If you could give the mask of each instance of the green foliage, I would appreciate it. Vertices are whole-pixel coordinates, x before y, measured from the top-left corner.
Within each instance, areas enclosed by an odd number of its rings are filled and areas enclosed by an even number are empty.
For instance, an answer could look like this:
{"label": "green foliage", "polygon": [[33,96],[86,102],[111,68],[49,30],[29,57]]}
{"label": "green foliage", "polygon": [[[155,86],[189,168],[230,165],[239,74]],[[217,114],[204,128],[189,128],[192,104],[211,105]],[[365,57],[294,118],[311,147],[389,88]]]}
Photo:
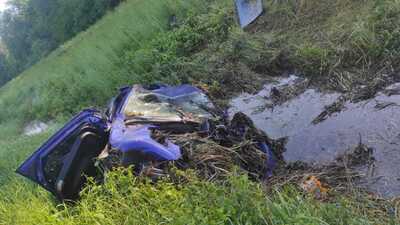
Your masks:
{"label": "green foliage", "polygon": [[339,73],[350,72],[356,75],[364,74],[371,79],[385,72],[387,68],[392,66],[391,70],[398,70],[399,38],[399,12],[400,2],[395,0],[365,1],[336,0],[332,1],[290,1],[268,1],[268,12],[261,22],[264,26],[260,26],[258,33],[268,33],[276,38],[279,47],[285,52],[290,63],[289,67],[307,75],[324,79]]}
{"label": "green foliage", "polygon": [[1,16],[0,29],[2,40],[8,48],[9,55],[13,60],[8,61],[8,67],[18,68],[15,70],[7,69],[7,73],[0,71],[0,75],[3,81],[1,85],[38,61],[44,57],[51,51],[81,31],[86,29],[104,15],[110,9],[116,6],[122,0],[31,0],[27,1],[11,0],[8,1],[9,7]]}
{"label": "green foliage", "polygon": [[[0,190],[0,224],[111,224],[245,224],[297,224],[301,225],[336,224],[350,225],[381,224],[390,224],[390,218],[385,218],[383,214],[377,218],[373,215],[363,214],[364,206],[348,199],[338,199],[338,203],[322,203],[304,196],[293,188],[288,186],[281,190],[266,194],[262,189],[261,185],[250,181],[245,175],[233,174],[225,183],[215,183],[198,180],[193,173],[177,171],[177,176],[181,177],[184,183],[177,183],[168,178],[155,184],[142,178],[135,177],[129,169],[121,169],[108,174],[106,183],[102,185],[90,184],[81,194],[81,200],[74,204],[65,204],[59,205],[53,204],[53,200],[42,190],[18,179],[13,180]],[[13,193],[12,198],[6,197]]]}
{"label": "green foliage", "polygon": [[145,76],[140,70],[130,70],[120,64],[121,53],[126,49],[139,49],[144,48],[143,52],[152,40],[156,37],[158,33],[163,32],[169,28],[169,20],[172,15],[179,15],[187,9],[192,7],[200,10],[204,8],[204,3],[192,1],[158,1],[152,0],[146,1],[130,0],[123,4],[95,25],[58,48],[42,61],[13,80],[0,90],[0,121],[5,121],[12,117],[19,117],[18,119],[25,121],[35,118],[43,118],[47,119],[54,118],[60,115],[74,113],[85,107],[102,106],[115,94],[117,88],[129,84],[142,82]]}
{"label": "green foliage", "polygon": [[9,60],[6,54],[1,51],[1,48],[0,50],[0,74],[3,76],[0,76],[0,83],[5,83],[9,80],[10,80],[11,75],[10,72],[11,68],[10,67]]}
{"label": "green foliage", "polygon": [[371,15],[370,20],[376,33],[377,45],[380,46],[383,55],[391,60],[395,60],[400,54],[400,25],[398,21],[400,20],[400,1],[394,0],[392,1],[377,1],[374,9],[374,13]]}
{"label": "green foliage", "polygon": [[213,43],[225,41],[229,32],[229,28],[233,23],[232,12],[223,4],[214,7],[208,10],[209,12],[198,16],[194,11],[189,12],[182,21],[176,21],[175,28],[158,36],[146,46],[141,49],[137,50],[136,49],[124,51],[121,61],[121,67],[132,73],[139,74],[141,83],[147,83],[158,82],[173,83],[188,82],[189,75],[182,73],[181,64],[191,56],[203,50]]}
{"label": "green foliage", "polygon": [[[342,0],[312,4],[289,2],[268,3],[269,11],[256,22],[263,24],[253,31],[247,32],[234,28],[234,14],[232,2],[225,0],[213,5],[208,2],[196,3],[196,7],[190,8],[190,2],[172,1],[154,3],[150,1],[144,3],[131,0],[91,28],[79,35],[56,50],[48,57],[27,71],[0,90],[0,121],[15,115],[25,121],[35,118],[53,118],[63,114],[75,113],[85,107],[104,105],[115,93],[115,89],[128,84],[157,82],[172,83],[190,82],[208,86],[211,92],[217,96],[226,98],[236,91],[253,91],[262,84],[255,81],[264,75],[277,75],[286,70],[294,70],[316,79],[327,79],[327,83],[344,74],[354,83],[351,74],[374,75],[376,71],[382,71],[390,65],[396,66],[398,47],[396,32],[398,28],[396,22],[396,2],[384,1],[377,3]],[[316,21],[312,20],[315,10],[321,13]],[[283,16],[281,8],[287,9],[288,16]],[[198,14],[198,10],[208,12]],[[287,23],[287,27],[277,25]]]}
{"label": "green foliage", "polygon": [[292,60],[297,62],[296,67],[300,69],[304,73],[308,75],[317,75],[322,76],[327,73],[329,59],[328,58],[328,50],[317,46],[307,45],[302,46],[297,46],[297,49],[294,55]]}

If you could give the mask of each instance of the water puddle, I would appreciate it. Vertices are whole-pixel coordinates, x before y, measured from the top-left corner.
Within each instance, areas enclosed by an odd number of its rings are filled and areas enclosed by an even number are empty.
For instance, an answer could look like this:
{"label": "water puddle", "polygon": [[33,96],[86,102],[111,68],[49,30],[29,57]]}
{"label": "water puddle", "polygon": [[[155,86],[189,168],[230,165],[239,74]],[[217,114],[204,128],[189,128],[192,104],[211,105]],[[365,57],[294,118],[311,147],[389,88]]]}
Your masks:
{"label": "water puddle", "polygon": [[[333,114],[315,125],[312,121],[327,107],[339,99],[340,93],[322,93],[313,89],[306,89],[297,96],[277,105],[272,104],[274,89],[293,85],[301,79],[291,75],[289,78],[279,80],[275,83],[266,85],[263,90],[254,95],[243,94],[231,101],[230,113],[241,111],[250,116],[258,127],[263,130],[272,138],[288,137],[287,150],[284,155],[285,159],[289,162],[296,161],[302,161],[314,164],[327,164],[333,161],[347,150],[358,145],[360,140],[368,146],[373,148],[376,161],[373,170],[364,171],[368,177],[365,181],[365,185],[371,190],[383,196],[390,197],[400,195],[400,137],[400,94],[387,95],[380,93],[373,99],[356,103],[345,102],[342,110]],[[400,88],[400,84],[395,84],[386,89],[391,90]]]}

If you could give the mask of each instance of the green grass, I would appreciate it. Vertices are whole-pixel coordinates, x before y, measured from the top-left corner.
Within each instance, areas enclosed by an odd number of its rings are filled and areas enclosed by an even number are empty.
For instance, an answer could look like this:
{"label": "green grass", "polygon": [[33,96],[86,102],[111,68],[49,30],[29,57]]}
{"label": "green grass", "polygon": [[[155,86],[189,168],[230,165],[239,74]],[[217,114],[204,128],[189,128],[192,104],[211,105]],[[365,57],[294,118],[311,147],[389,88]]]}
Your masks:
{"label": "green grass", "polygon": [[12,118],[25,122],[35,118],[48,119],[77,112],[84,107],[104,105],[110,97],[114,95],[117,88],[128,84],[159,81],[172,83],[185,82],[204,83],[217,91],[223,89],[219,94],[231,93],[232,86],[238,86],[240,90],[257,88],[253,81],[259,76],[278,75],[287,70],[300,72],[325,86],[338,90],[349,91],[354,84],[365,83],[375,78],[394,73],[399,70],[400,38],[400,26],[398,22],[400,13],[400,3],[396,0],[374,1],[370,0],[276,1],[265,1],[268,10],[247,33],[234,26],[235,21],[232,1],[219,1],[219,13],[215,13],[187,21],[183,26],[162,36],[169,28],[168,22],[171,15],[176,15],[181,26],[185,13],[206,10],[207,1],[184,1],[180,0],[150,1],[129,0],[92,27],[59,48],[46,58],[0,89],[0,121],[7,121]]}
{"label": "green grass", "polygon": [[226,181],[218,183],[206,182],[199,180],[194,173],[177,171],[173,179],[167,179],[157,184],[153,184],[143,179],[134,177],[129,171],[121,170],[108,174],[107,181],[104,185],[90,184],[82,193],[82,199],[75,204],[60,204],[48,193],[40,187],[25,179],[16,175],[13,171],[29,154],[55,131],[62,123],[51,125],[49,132],[31,137],[21,136],[16,134],[0,138],[1,149],[0,154],[0,224],[8,225],[13,224],[89,224],[220,224],[298,224],[302,225],[319,224],[341,224],[345,225],[360,224],[396,224],[396,205],[389,202],[377,203],[363,195],[345,196],[339,196],[329,202],[321,202],[299,192],[295,186],[286,186],[275,191],[266,193],[261,185],[248,180],[246,176],[239,174],[234,174]]}
{"label": "green grass", "polygon": [[[298,191],[295,186],[288,186],[270,193],[265,192],[261,185],[250,181],[243,175],[234,174],[226,182],[214,183],[198,180],[194,174],[178,172],[184,183],[173,180],[166,180],[155,185],[134,177],[128,171],[119,171],[109,174],[106,185],[100,186],[91,183],[82,194],[82,199],[74,205],[60,205],[45,191],[13,172],[29,155],[73,114],[85,107],[101,107],[115,94],[118,87],[135,83],[165,82],[170,83],[190,82],[207,88],[216,100],[226,100],[239,91],[255,91],[269,75],[278,75],[286,70],[296,70],[317,81],[334,88],[349,87],[349,83],[376,75],[388,63],[394,68],[399,46],[398,42],[400,2],[396,0],[276,1],[265,1],[269,9],[247,32],[236,27],[232,1],[129,0],[98,23],[62,46],[45,59],[22,74],[0,90],[0,224],[272,224],[400,224],[399,209],[389,201],[377,202],[364,195],[337,196],[329,202],[320,202]],[[31,137],[21,135],[24,124],[32,119],[53,120],[52,128],[45,133]],[[169,27],[170,15],[177,15],[177,27]]]}
{"label": "green grass", "polygon": [[260,35],[269,34],[272,38],[270,46],[281,55],[283,60],[277,61],[278,64],[309,77],[325,87],[341,91],[350,91],[357,85],[361,83],[365,85],[376,78],[381,79],[389,74],[397,73],[400,69],[398,60],[400,51],[399,38],[400,25],[399,21],[400,9],[400,1],[394,0],[382,0],[378,1],[366,0],[339,0],[331,1],[327,0],[295,1],[268,1],[269,11],[259,22],[255,34]]}
{"label": "green grass", "polygon": [[[292,187],[286,187],[268,194],[264,192],[261,185],[250,181],[246,176],[239,174],[233,174],[227,181],[220,183],[213,183],[198,180],[194,173],[177,171],[173,179],[168,179],[155,184],[134,176],[129,170],[121,170],[108,174],[107,181],[104,185],[91,184],[82,193],[82,199],[74,205],[66,204],[57,205],[52,197],[42,189],[17,177],[10,178],[6,185],[1,185],[0,194],[0,224],[120,224],[283,224],[341,224],[345,225],[354,224],[395,224],[394,217],[384,213],[383,209],[372,201],[357,202],[347,197],[338,197],[335,202],[329,203],[320,202],[304,195]],[[30,138],[20,138],[9,144],[9,149],[17,159],[8,159],[12,162],[22,159],[26,153],[26,146],[39,144],[49,133]],[[16,166],[11,163],[11,167]]]}
{"label": "green grass", "polygon": [[169,20],[172,15],[176,15],[180,19],[187,10],[201,10],[206,2],[173,0],[166,0],[162,1],[154,0],[143,1],[139,0],[128,0],[93,26],[80,34],[54,51],[51,55],[32,67],[0,89],[0,121],[5,121],[17,117],[17,119],[26,121],[33,118],[53,118],[61,114],[66,114],[78,111],[83,107],[103,105],[109,98],[115,94],[118,87],[140,81],[140,77],[127,71],[121,69],[116,62],[119,60],[121,52],[128,47],[132,49],[138,49],[145,45],[155,37],[157,33],[165,32],[169,26]]}

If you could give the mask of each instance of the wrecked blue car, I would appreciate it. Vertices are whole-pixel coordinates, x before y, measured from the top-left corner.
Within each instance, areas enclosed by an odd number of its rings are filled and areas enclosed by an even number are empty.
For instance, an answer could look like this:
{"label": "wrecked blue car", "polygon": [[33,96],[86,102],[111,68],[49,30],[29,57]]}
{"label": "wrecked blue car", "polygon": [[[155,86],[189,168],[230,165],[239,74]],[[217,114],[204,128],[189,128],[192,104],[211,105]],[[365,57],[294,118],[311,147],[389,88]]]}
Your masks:
{"label": "wrecked blue car", "polygon": [[[104,114],[92,109],[84,110],[73,118],[44,144],[28,159],[17,169],[18,173],[37,183],[61,200],[74,200],[79,197],[79,193],[85,184],[89,176],[100,180],[103,176],[104,170],[100,170],[96,162],[99,158],[107,158],[111,151],[118,154],[118,166],[128,167],[133,166],[136,172],[140,173],[143,168],[150,163],[169,162],[182,160],[182,151],[180,146],[167,138],[161,141],[154,137],[154,131],[165,132],[169,134],[186,134],[196,132],[208,135],[221,136],[221,132],[217,132],[222,126],[216,126],[214,121],[220,120],[223,116],[215,107],[204,92],[197,88],[189,85],[174,86],[158,85],[145,86],[135,85],[121,89],[119,95],[112,100],[107,110]],[[265,175],[270,174],[274,166],[274,156],[267,143],[260,139],[257,144],[258,148],[266,157]],[[245,131],[243,127],[237,129]]]}

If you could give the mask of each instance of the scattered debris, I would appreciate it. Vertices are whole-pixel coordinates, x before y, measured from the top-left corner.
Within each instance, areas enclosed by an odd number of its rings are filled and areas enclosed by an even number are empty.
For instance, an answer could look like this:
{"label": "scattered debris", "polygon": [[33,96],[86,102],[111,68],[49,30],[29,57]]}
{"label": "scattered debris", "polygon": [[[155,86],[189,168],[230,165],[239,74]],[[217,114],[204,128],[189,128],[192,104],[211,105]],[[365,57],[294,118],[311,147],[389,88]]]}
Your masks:
{"label": "scattered debris", "polygon": [[369,147],[366,145],[362,143],[361,134],[360,136],[360,140],[358,145],[353,149],[338,157],[336,160],[337,161],[343,164],[344,166],[349,167],[353,167],[357,166],[366,165],[370,166],[374,163],[375,159],[373,155],[374,151],[373,148]]}
{"label": "scattered debris", "polygon": [[310,194],[317,199],[324,199],[327,197],[328,191],[329,189],[324,185],[321,182],[316,176],[308,176],[301,184],[300,186],[302,189],[304,191],[309,194]]}
{"label": "scattered debris", "polygon": [[105,173],[117,167],[132,167],[137,175],[145,175],[155,180],[167,174],[171,166],[181,169],[194,169],[204,179],[211,180],[222,179],[238,167],[255,180],[261,180],[271,176],[278,162],[282,157],[283,148],[281,140],[274,141],[255,127],[251,119],[242,113],[237,113],[232,120],[228,119],[224,113],[219,112],[203,91],[190,85],[173,86],[159,85],[153,85],[146,87],[135,85],[131,87],[122,88],[119,95],[112,101],[105,116],[94,110],[85,110],[76,116],[34,153],[17,171],[24,176],[38,183],[62,200],[73,200],[79,198],[79,193],[86,181],[87,177],[93,177],[99,181],[103,179]]}
{"label": "scattered debris", "polygon": [[309,86],[309,79],[298,78],[293,81],[288,83],[281,86],[271,88],[270,97],[272,100],[272,104],[273,106],[280,105],[292,99],[305,92],[306,90]]}
{"label": "scattered debris", "polygon": [[[400,97],[394,90],[399,89],[400,83],[390,83],[397,78],[386,77],[384,84],[377,89],[378,91],[373,98],[354,103],[352,98],[360,87],[355,87],[347,93],[329,92],[311,82],[304,92],[287,100],[281,104],[273,104],[271,95],[281,98],[285,84],[294,85],[298,79],[292,79],[288,82],[288,77],[280,77],[267,83],[262,90],[255,94],[242,94],[231,101],[230,113],[243,112],[253,120],[255,124],[272,138],[276,139],[287,136],[286,150],[284,154],[285,161],[289,163],[300,161],[307,163],[311,166],[323,167],[333,162],[340,164],[346,163],[347,167],[360,173],[361,179],[356,183],[381,196],[391,197],[399,195],[399,180],[397,176],[399,172],[397,148],[400,142],[400,137],[399,133],[400,123],[396,116],[400,113]],[[369,153],[377,160],[370,162],[366,162],[358,166],[352,165],[359,155],[346,156],[346,161],[340,162],[335,161],[337,157],[352,153],[358,145],[358,149],[368,153],[366,146],[375,150]],[[300,182],[304,174],[310,172],[298,170]],[[366,140],[359,146],[359,134]],[[328,182],[323,178],[316,176],[323,183]],[[282,173],[288,173],[288,168],[284,168]],[[266,103],[271,107],[265,107]],[[280,181],[285,182],[285,178]]]}
{"label": "scattered debris", "polygon": [[[367,84],[359,87],[355,87],[350,91],[344,94],[336,101],[332,104],[324,108],[326,109],[312,121],[313,124],[317,124],[325,120],[332,115],[339,112],[343,110],[346,102],[356,103],[374,98],[378,92],[381,92],[389,97],[393,95],[400,95],[400,89],[397,87],[383,89],[399,79],[389,75],[385,76],[378,77],[372,80]],[[398,106],[398,104],[394,102],[380,102],[374,107],[378,110],[382,110],[388,107],[393,106]]]}
{"label": "scattered debris", "polygon": [[396,88],[389,88],[382,91],[382,93],[383,93],[388,96],[396,95],[400,95],[400,88],[398,87]]}
{"label": "scattered debris", "polygon": [[400,106],[400,105],[394,102],[377,102],[377,105],[376,103],[375,108],[378,110],[382,110],[388,107],[396,106]]}
{"label": "scattered debris", "polygon": [[234,169],[234,167],[239,167],[253,178],[259,180],[272,176],[273,170],[282,158],[283,147],[280,142],[280,140],[276,141],[269,138],[261,131],[256,128],[250,118],[242,113],[237,113],[229,123],[224,125],[219,124],[211,135],[202,138],[198,134],[194,134],[181,136],[175,136],[175,142],[182,146],[183,155],[182,159],[178,161],[178,166],[182,169],[190,168],[196,170],[204,179],[211,180],[218,179],[230,174]]}
{"label": "scattered debris", "polygon": [[321,112],[312,122],[313,124],[317,124],[325,120],[331,116],[335,113],[337,113],[343,110],[346,102],[347,100],[346,96],[341,95],[334,103],[325,107],[324,111]]}
{"label": "scattered debris", "polygon": [[377,77],[368,82],[367,84],[358,88],[355,88],[349,93],[351,97],[351,102],[355,103],[373,98],[380,91],[381,91],[390,84],[394,83],[394,77],[392,76],[387,75],[384,75]]}
{"label": "scattered debris", "polygon": [[[310,81],[295,76],[291,76],[276,86],[268,85],[261,96],[261,100],[265,106],[264,110],[272,116],[274,121],[287,117],[292,120],[283,125],[273,124],[264,115],[263,121],[268,123],[268,127],[279,126],[279,132],[267,132],[272,138],[268,137],[264,132],[257,129],[250,117],[243,113],[231,114],[232,119],[228,119],[228,115],[215,107],[206,94],[198,88],[188,85],[174,87],[162,85],[152,85],[145,87],[139,85],[123,88],[118,96],[112,101],[105,116],[94,110],[85,110],[75,117],[41,147],[19,168],[17,172],[38,183],[61,199],[77,199],[87,177],[94,177],[101,182],[104,173],[116,167],[133,167],[137,175],[147,176],[154,180],[169,174],[172,168],[195,170],[201,178],[212,181],[223,179],[238,167],[255,180],[262,180],[267,178],[272,186],[278,181],[279,186],[289,182],[301,183],[304,190],[318,198],[324,198],[329,189],[339,190],[345,188],[346,184],[358,179],[361,175],[353,171],[354,167],[374,164],[373,150],[360,142],[353,152],[344,154],[331,164],[315,165],[284,163],[283,156],[286,147],[302,149],[301,143],[310,144],[300,141],[308,138],[309,132],[320,125],[331,121],[321,122],[326,120],[334,114],[343,110],[353,101],[359,101],[374,95],[388,85],[387,80],[371,82],[372,92],[368,92],[367,88],[342,95],[317,93],[314,89],[309,89]],[[308,115],[302,120],[297,119],[297,111],[282,115],[284,107],[301,108]],[[390,102],[375,104],[375,109],[382,110],[394,105]],[[329,137],[326,141],[335,151],[339,145]],[[327,131],[338,127],[336,122],[333,126],[325,127]],[[286,106],[288,101],[296,102],[294,106]],[[395,95],[396,91],[387,91],[388,95]],[[320,154],[324,149],[312,149]],[[314,133],[313,139],[322,131],[317,129],[318,134]],[[254,107],[253,99],[247,103]],[[298,104],[295,97],[302,98]],[[275,114],[274,107],[280,109]],[[304,129],[299,134],[297,129]],[[288,131],[287,135],[279,135]],[[295,134],[297,139],[292,138]],[[385,90],[396,90],[389,88]]]}
{"label": "scattered debris", "polygon": [[[153,130],[152,137],[162,144],[168,139],[180,147],[182,153],[182,157],[171,164],[170,162],[152,164],[151,167],[164,172],[159,174],[167,174],[171,166],[184,170],[189,169],[195,170],[200,177],[209,181],[222,179],[232,173],[237,167],[243,170],[252,178],[256,180],[260,180],[272,176],[272,172],[279,160],[282,159],[281,153],[283,147],[280,140],[276,141],[268,138],[263,132],[257,129],[249,118],[245,114],[237,113],[229,123],[221,121],[210,128],[210,132],[206,133],[202,132],[196,132],[181,134],[174,134],[168,131]],[[120,151],[111,150],[107,157],[100,158],[99,165],[107,170],[111,170],[123,164]],[[271,151],[269,145],[277,151]]]}
{"label": "scattered debris", "polygon": [[288,184],[298,185],[303,191],[311,195],[318,200],[328,200],[330,196],[330,192],[335,193],[350,193],[355,189],[354,184],[360,181],[364,175],[357,172],[356,167],[365,166],[372,166],[375,160],[373,156],[373,150],[365,145],[361,143],[358,146],[339,157],[333,162],[327,165],[313,165],[298,161],[284,165],[276,171],[276,175],[268,180],[269,186],[267,189],[273,189]]}
{"label": "scattered debris", "polygon": [[299,187],[307,193],[311,194],[318,199],[325,200],[330,198],[330,194],[341,193],[348,193],[354,190],[353,182],[355,182],[361,179],[362,175],[357,172],[356,171],[346,167],[342,163],[334,162],[328,165],[313,165],[298,161],[292,163],[288,163],[277,169],[275,175],[268,180],[268,185],[265,186],[268,192],[269,191],[285,186],[285,185],[290,184]]}

